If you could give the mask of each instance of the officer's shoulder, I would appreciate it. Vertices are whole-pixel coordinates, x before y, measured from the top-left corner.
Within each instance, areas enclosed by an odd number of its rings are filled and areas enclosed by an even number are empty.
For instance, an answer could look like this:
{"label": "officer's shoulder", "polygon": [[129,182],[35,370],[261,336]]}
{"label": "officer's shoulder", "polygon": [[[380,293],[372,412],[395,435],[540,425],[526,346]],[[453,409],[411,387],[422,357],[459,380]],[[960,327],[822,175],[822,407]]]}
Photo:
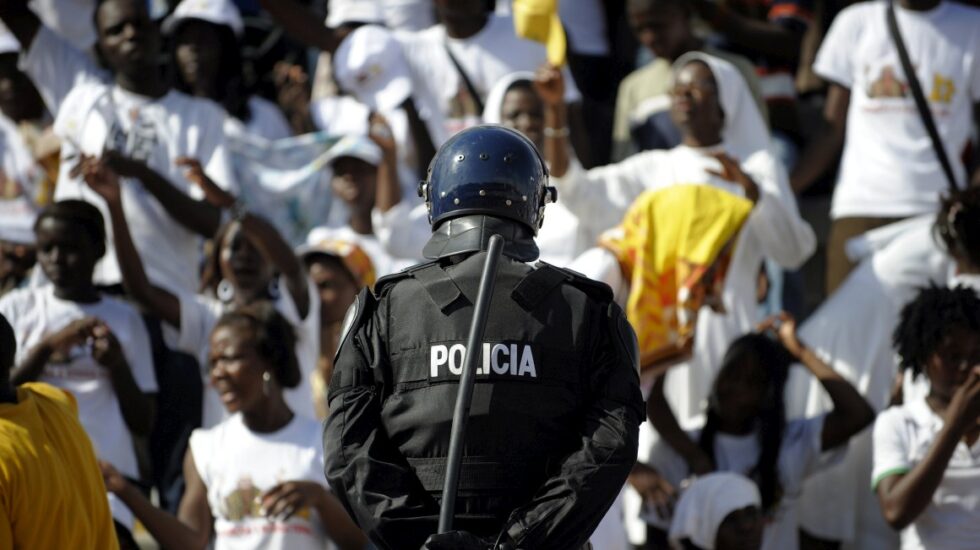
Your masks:
{"label": "officer's shoulder", "polygon": [[564,279],[564,284],[572,287],[582,292],[592,299],[602,302],[609,302],[613,300],[613,291],[607,284],[590,278],[576,271],[567,268],[555,266],[546,262],[540,261],[535,264],[535,269],[534,273],[553,273],[555,277],[560,276]]}
{"label": "officer's shoulder", "polygon": [[399,282],[414,278],[415,273],[438,263],[438,260],[433,260],[408,267],[398,272],[389,274],[377,280],[374,286],[374,295],[379,298],[390,292]]}

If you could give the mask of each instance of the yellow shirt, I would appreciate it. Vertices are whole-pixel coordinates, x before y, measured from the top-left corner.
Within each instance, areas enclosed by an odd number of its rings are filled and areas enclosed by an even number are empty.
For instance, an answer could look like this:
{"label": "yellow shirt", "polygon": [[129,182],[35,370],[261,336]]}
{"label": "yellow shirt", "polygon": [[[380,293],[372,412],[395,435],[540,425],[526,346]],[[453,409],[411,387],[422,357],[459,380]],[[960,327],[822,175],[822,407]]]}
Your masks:
{"label": "yellow shirt", "polygon": [[30,383],[17,388],[17,404],[0,404],[0,549],[48,549],[113,550],[118,548],[104,485],[93,448],[77,417],[77,406],[71,394],[46,384]]}

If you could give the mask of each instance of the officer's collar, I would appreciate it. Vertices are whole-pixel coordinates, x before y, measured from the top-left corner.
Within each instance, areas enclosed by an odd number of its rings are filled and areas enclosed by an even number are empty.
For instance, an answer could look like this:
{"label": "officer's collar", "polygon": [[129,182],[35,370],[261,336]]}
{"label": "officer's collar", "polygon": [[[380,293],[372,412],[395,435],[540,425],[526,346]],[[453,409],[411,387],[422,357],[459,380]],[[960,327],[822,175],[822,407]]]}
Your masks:
{"label": "officer's collar", "polygon": [[539,251],[530,229],[515,221],[482,215],[472,215],[450,219],[439,225],[423,249],[423,255],[429,259],[438,259],[462,253],[482,251],[488,248],[490,236],[500,234],[505,240],[503,254],[521,262],[530,262],[539,258]]}

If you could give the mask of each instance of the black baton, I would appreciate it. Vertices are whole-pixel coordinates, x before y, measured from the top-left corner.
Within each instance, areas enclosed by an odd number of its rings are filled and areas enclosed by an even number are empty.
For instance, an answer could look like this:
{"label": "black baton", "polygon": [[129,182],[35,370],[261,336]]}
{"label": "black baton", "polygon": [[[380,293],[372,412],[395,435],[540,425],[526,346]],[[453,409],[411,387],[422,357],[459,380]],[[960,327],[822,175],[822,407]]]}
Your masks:
{"label": "black baton", "polygon": [[446,533],[452,529],[464,443],[474,387],[478,358],[482,356],[479,352],[484,336],[491,298],[493,293],[498,261],[502,251],[504,241],[500,235],[494,235],[490,238],[488,251],[481,277],[468,339],[463,370],[454,411],[449,450],[437,533]]}

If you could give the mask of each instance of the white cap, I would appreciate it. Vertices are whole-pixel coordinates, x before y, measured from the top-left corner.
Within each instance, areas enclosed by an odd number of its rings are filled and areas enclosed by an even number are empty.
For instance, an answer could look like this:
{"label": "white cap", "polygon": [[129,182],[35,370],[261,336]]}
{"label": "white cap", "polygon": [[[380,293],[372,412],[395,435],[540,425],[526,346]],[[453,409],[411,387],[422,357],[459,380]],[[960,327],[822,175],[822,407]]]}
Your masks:
{"label": "white cap", "polygon": [[244,33],[244,25],[239,11],[231,0],[182,0],[172,15],[165,20],[162,26],[163,33],[172,34],[181,22],[188,19],[196,19],[218,25],[230,27],[239,38]]}
{"label": "white cap", "polygon": [[344,39],[334,55],[334,75],[340,87],[373,110],[381,112],[390,112],[403,103],[412,94],[412,85],[406,62],[400,45],[390,32],[379,26],[369,25],[358,28]]}
{"label": "white cap", "polygon": [[9,30],[6,26],[0,23],[0,54],[13,53],[20,53],[21,47],[17,39]]}
{"label": "white cap", "polygon": [[325,22],[327,27],[336,28],[347,23],[383,24],[384,20],[382,9],[379,0],[330,0],[328,14]]}
{"label": "white cap", "polygon": [[355,134],[345,136],[332,146],[328,152],[327,165],[332,166],[337,159],[344,157],[353,157],[364,161],[374,166],[378,166],[381,162],[383,156],[383,152],[377,144],[365,135]]}

